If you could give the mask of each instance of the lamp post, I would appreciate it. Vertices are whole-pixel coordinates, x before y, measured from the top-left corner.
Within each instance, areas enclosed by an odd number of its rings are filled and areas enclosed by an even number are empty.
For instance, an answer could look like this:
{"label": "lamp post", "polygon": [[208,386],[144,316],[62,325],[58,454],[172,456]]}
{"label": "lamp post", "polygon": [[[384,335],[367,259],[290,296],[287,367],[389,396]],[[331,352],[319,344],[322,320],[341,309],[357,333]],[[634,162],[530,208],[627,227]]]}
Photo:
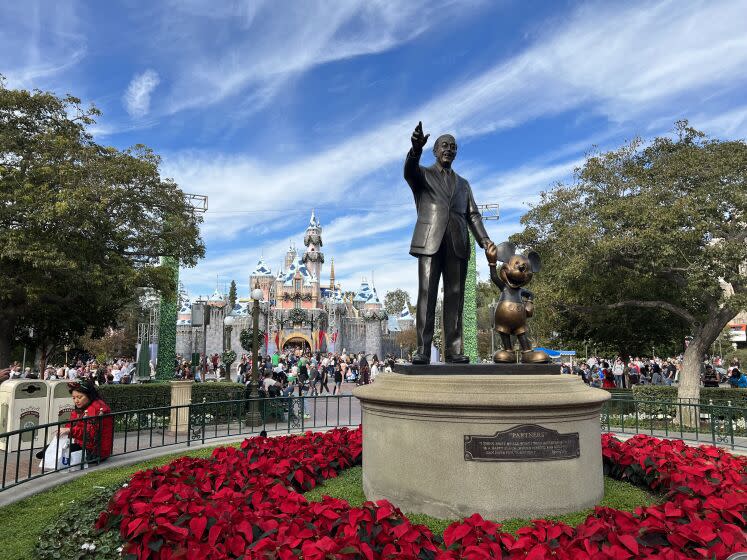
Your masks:
{"label": "lamp post", "polygon": [[256,287],[251,294],[253,301],[252,318],[253,322],[252,343],[252,378],[253,392],[258,390],[259,375],[258,366],[259,338],[259,320],[260,302],[263,296],[262,290]]}
{"label": "lamp post", "polygon": [[250,387],[250,410],[247,419],[247,424],[251,426],[260,426],[263,422],[262,417],[259,411],[259,395],[258,391],[259,381],[258,355],[259,349],[259,318],[260,302],[263,296],[262,290],[257,287],[250,293],[253,300],[252,315],[252,323],[253,327],[252,338],[252,381]]}
{"label": "lamp post", "polygon": [[224,328],[225,326],[224,335],[224,342],[223,346],[225,351],[231,350],[231,338],[233,325],[235,324],[236,318],[232,315],[227,315],[224,320]]}
{"label": "lamp post", "polygon": [[284,325],[286,324],[287,320],[282,309],[277,309],[274,316],[276,322],[276,326],[279,325],[277,351],[280,354],[282,351],[282,336]]}
{"label": "lamp post", "polygon": [[[224,340],[223,349],[224,353],[231,350],[231,339],[233,324],[234,326],[236,320],[234,316],[229,314],[224,319]],[[227,381],[231,381],[231,363],[225,363],[226,371]]]}
{"label": "lamp post", "polygon": [[66,368],[68,364],[68,353],[71,348],[70,345],[66,344],[64,345],[65,357],[65,364]]}

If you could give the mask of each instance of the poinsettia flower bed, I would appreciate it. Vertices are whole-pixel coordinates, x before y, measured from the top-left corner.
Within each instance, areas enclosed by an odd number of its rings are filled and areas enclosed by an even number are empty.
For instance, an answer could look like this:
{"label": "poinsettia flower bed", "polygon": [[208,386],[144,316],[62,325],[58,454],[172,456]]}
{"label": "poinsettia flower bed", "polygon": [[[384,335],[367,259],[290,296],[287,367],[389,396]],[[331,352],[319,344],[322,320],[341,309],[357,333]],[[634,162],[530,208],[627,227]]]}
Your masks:
{"label": "poinsettia flower bed", "polygon": [[540,520],[514,534],[501,532],[501,525],[476,515],[449,526],[441,539],[424,526],[412,524],[400,511],[385,500],[353,508],[346,501],[325,497],[322,502],[308,502],[301,493],[361,460],[361,430],[338,429],[322,434],[246,440],[241,447],[216,449],[210,459],[180,459],[160,468],[137,473],[127,485],[115,494],[96,524],[101,531],[117,528],[127,544],[123,553],[127,559],[166,559],[207,560],[271,558],[320,560],[329,558],[468,559],[534,559],[725,558],[732,553],[747,549],[745,515],[747,508],[747,460],[712,447],[692,448],[680,442],[637,436],[623,443],[606,434],[602,437],[605,471],[610,475],[666,493],[666,501],[660,505],[639,508],[633,513],[598,507],[582,524],[574,528],[559,522]]}

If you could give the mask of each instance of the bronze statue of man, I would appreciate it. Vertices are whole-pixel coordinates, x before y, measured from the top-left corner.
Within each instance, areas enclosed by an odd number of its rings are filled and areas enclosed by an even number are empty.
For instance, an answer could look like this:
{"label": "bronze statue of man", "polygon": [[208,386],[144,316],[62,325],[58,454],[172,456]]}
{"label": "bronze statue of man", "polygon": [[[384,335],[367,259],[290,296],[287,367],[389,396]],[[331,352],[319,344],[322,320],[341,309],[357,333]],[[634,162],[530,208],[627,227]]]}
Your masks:
{"label": "bronze statue of man", "polygon": [[485,229],[468,182],[452,170],[452,163],[457,153],[457,142],[452,135],[441,135],[432,147],[436,162],[431,167],[421,167],[419,162],[423,149],[430,135],[424,135],[421,121],[411,136],[412,146],[405,159],[404,176],[413,193],[417,211],[417,220],[410,247],[410,254],[418,258],[418,292],[416,316],[417,350],[412,360],[412,364],[429,364],[432,343],[439,281],[443,275],[444,296],[443,311],[445,361],[453,363],[469,363],[469,358],[463,354],[462,321],[466,275],[471,250],[467,227],[471,229],[480,247],[486,250],[493,244]]}

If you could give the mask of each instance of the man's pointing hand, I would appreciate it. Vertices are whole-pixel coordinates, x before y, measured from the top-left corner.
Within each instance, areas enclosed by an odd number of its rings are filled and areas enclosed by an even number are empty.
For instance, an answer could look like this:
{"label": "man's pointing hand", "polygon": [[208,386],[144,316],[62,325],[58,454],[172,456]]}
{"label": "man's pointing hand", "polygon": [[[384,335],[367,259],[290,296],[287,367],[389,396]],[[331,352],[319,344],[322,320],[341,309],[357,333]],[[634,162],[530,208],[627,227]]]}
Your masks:
{"label": "man's pointing hand", "polygon": [[412,146],[414,151],[420,152],[426,144],[430,134],[424,135],[421,121],[420,120],[414,131],[411,138]]}

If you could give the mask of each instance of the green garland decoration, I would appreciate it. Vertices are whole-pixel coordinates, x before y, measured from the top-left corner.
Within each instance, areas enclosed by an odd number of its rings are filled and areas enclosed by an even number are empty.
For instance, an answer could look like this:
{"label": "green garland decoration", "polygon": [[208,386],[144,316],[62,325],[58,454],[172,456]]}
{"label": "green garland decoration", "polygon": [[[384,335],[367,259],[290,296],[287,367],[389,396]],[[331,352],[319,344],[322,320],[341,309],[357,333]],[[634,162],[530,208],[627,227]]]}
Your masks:
{"label": "green garland decoration", "polygon": [[[249,327],[242,330],[239,337],[239,340],[242,347],[246,352],[251,352],[253,343],[253,329]],[[258,333],[259,341],[259,349],[261,350],[264,345],[264,337],[265,333],[263,329],[259,329]]]}
{"label": "green garland decoration", "polygon": [[178,261],[170,257],[162,257],[160,265],[170,268],[173,276],[174,295],[172,299],[166,300],[162,298],[160,304],[160,311],[156,380],[172,380],[174,375],[174,362],[176,355],[176,332],[178,313],[178,303],[177,299],[179,270]]}
{"label": "green garland decoration", "polygon": [[468,265],[465,287],[463,314],[462,322],[463,326],[463,351],[465,355],[469,356],[471,363],[479,363],[477,339],[477,330],[476,281],[477,277],[475,241],[471,231],[469,231],[469,242],[472,249]]}
{"label": "green garland decoration", "polygon": [[222,352],[222,361],[226,366],[230,368],[231,364],[236,361],[237,355],[235,351],[230,350]]}
{"label": "green garland decoration", "polygon": [[287,315],[288,320],[293,324],[299,323],[302,324],[308,322],[308,315],[306,311],[300,308],[294,308],[289,311]]}

